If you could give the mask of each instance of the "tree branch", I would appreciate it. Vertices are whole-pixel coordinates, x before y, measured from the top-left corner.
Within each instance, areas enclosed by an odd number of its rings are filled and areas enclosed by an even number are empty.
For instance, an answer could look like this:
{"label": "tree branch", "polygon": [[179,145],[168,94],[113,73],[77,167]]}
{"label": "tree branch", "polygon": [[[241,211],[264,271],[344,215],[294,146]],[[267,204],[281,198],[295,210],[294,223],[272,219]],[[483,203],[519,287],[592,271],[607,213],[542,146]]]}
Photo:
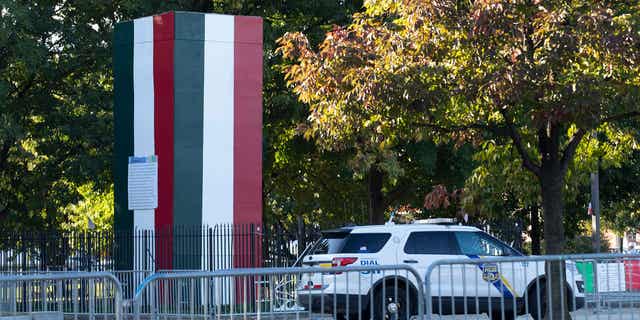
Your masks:
{"label": "tree branch", "polygon": [[640,111],[630,111],[632,112],[623,113],[604,118],[601,121],[601,123],[613,122],[614,121],[622,120],[635,117],[639,117],[640,115]]}
{"label": "tree branch", "polygon": [[475,124],[464,125],[448,126],[444,126],[433,124],[421,124],[424,126],[435,131],[443,133],[455,133],[474,129],[487,131],[492,133],[497,136],[506,137],[510,136],[507,131],[508,128],[494,124],[485,124],[473,123]]}
{"label": "tree branch", "polygon": [[524,147],[521,137],[511,119],[504,108],[500,108],[500,112],[505,120],[509,133],[513,141],[513,143],[522,159],[524,167],[539,177],[541,172],[540,171],[540,167],[534,163]]}
{"label": "tree branch", "polygon": [[565,175],[568,169],[569,164],[572,160],[575,154],[577,148],[582,139],[586,133],[586,130],[580,128],[571,138],[563,153],[561,160],[561,168],[563,176]]}
{"label": "tree branch", "polygon": [[13,91],[9,93],[9,96],[13,96],[15,95],[16,100],[23,99],[25,96],[27,92],[35,83],[35,75],[31,75],[33,76],[30,76],[26,83],[21,86],[16,86],[14,91],[13,89]]}
{"label": "tree branch", "polygon": [[14,143],[14,140],[11,139],[7,139],[2,145],[0,149],[0,174],[6,167],[6,163],[8,159],[9,155],[9,151],[11,147]]}
{"label": "tree branch", "polygon": [[[3,220],[8,216],[9,212],[7,208],[8,207],[3,207],[0,211],[0,220]],[[1,207],[3,205],[1,204],[0,204]]]}

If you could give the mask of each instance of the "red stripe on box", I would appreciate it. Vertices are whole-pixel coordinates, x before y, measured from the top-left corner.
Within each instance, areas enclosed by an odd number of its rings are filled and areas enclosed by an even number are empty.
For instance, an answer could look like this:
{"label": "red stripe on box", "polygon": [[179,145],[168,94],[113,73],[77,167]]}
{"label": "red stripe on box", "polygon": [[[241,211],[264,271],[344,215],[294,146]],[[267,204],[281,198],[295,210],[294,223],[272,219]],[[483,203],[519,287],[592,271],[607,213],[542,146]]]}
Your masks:
{"label": "red stripe on box", "polygon": [[156,248],[161,249],[156,254],[156,269],[172,269],[173,243],[173,190],[174,146],[174,32],[174,12],[154,16],[154,62],[154,100],[155,148],[158,159],[158,206],[155,213]]}
{"label": "red stripe on box", "polygon": [[[257,17],[246,17],[236,16],[234,23],[234,156],[234,181],[233,224],[260,224],[262,220],[262,76],[263,51],[262,46],[262,19]],[[260,257],[249,257],[238,254],[247,251],[242,244],[235,242],[234,247],[235,256],[234,267],[250,267],[250,264],[259,263]]]}

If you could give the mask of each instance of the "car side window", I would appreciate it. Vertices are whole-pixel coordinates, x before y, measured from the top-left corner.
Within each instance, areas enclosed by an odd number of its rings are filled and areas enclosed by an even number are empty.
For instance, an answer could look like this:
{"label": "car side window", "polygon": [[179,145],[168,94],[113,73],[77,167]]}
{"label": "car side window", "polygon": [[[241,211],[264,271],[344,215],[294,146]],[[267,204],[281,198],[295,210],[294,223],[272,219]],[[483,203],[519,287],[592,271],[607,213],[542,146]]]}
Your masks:
{"label": "car side window", "polygon": [[422,232],[412,232],[409,236],[404,247],[404,252],[407,254],[422,254],[445,255],[455,255],[460,254],[460,252],[452,232],[440,231],[428,231]]}
{"label": "car side window", "polygon": [[344,246],[336,253],[376,253],[380,251],[385,245],[391,237],[391,233],[352,233],[347,236],[344,242]]}
{"label": "car side window", "polygon": [[491,237],[481,232],[456,232],[455,237],[462,253],[462,254],[470,256],[508,256],[516,254],[512,249],[508,247]]}

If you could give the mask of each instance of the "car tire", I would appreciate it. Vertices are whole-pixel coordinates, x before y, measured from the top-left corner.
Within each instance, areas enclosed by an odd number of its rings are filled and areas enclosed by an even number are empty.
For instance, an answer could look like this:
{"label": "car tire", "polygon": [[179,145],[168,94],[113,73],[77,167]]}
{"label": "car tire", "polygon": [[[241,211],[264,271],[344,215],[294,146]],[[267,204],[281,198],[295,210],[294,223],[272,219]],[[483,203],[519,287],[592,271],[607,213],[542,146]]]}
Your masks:
{"label": "car tire", "polygon": [[544,315],[546,311],[547,300],[546,299],[546,283],[542,281],[540,283],[533,286],[529,289],[527,300],[528,304],[529,311],[529,315],[535,320],[541,320]]}
{"label": "car tire", "polygon": [[[384,291],[382,286],[380,286],[375,290],[373,298],[373,305],[369,307],[372,308],[373,320],[409,320],[411,316],[417,314],[417,300],[415,295],[409,290],[408,294],[404,286],[398,286],[396,296],[396,290],[390,284]],[[394,317],[394,314],[390,312],[390,305],[395,304],[397,311],[397,317]],[[409,314],[407,314],[407,303],[408,307]]]}
{"label": "car tire", "polygon": [[[527,300],[528,304],[529,314],[533,320],[542,320],[545,314],[547,305],[547,295],[546,282],[540,280],[539,285],[539,290],[535,288],[537,288],[538,284],[534,284],[529,290]],[[574,311],[573,300],[573,296],[567,284],[567,291],[565,297],[569,312],[570,311]],[[540,307],[538,308],[538,301],[540,301]],[[539,315],[538,309],[541,311]]]}
{"label": "car tire", "polygon": [[504,317],[501,311],[496,311],[492,312],[491,316],[491,320],[512,320],[516,319],[517,316],[514,314],[513,310],[505,310],[504,315]]}

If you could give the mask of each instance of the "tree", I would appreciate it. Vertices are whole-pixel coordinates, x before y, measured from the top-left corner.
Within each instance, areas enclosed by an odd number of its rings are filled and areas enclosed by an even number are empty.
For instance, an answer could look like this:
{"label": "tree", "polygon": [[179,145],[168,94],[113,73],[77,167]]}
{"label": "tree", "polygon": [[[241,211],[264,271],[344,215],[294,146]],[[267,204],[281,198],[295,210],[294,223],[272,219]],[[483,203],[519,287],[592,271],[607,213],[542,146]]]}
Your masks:
{"label": "tree", "polygon": [[11,229],[16,227],[55,229],[64,217],[59,214],[61,208],[79,199],[78,187],[90,181],[95,181],[94,187],[99,190],[108,188],[111,144],[110,97],[111,86],[109,61],[110,53],[109,47],[114,9],[110,4],[61,1],[15,1],[0,3],[0,217],[3,221],[3,228]]}
{"label": "tree", "polygon": [[[316,53],[301,33],[289,34],[280,40],[282,54],[296,62],[287,71],[287,77],[302,101],[309,103],[311,112],[309,133],[318,137],[334,148],[362,141],[376,148],[392,143],[400,137],[419,139],[434,133],[447,134],[450,138],[483,140],[492,135],[507,136],[525,168],[534,176],[540,191],[544,220],[545,249],[548,254],[562,254],[565,242],[564,217],[564,197],[567,174],[582,140],[595,128],[606,126],[615,127],[621,120],[640,115],[637,99],[640,95],[639,50],[640,44],[638,2],[617,3],[594,1],[474,1],[411,1],[393,2],[380,0],[366,2],[366,12],[355,15],[353,24],[330,32]],[[551,286],[552,299],[558,302],[563,286]],[[548,275],[557,279],[564,268],[551,266]],[[567,312],[554,304],[554,316],[568,316]]]}

